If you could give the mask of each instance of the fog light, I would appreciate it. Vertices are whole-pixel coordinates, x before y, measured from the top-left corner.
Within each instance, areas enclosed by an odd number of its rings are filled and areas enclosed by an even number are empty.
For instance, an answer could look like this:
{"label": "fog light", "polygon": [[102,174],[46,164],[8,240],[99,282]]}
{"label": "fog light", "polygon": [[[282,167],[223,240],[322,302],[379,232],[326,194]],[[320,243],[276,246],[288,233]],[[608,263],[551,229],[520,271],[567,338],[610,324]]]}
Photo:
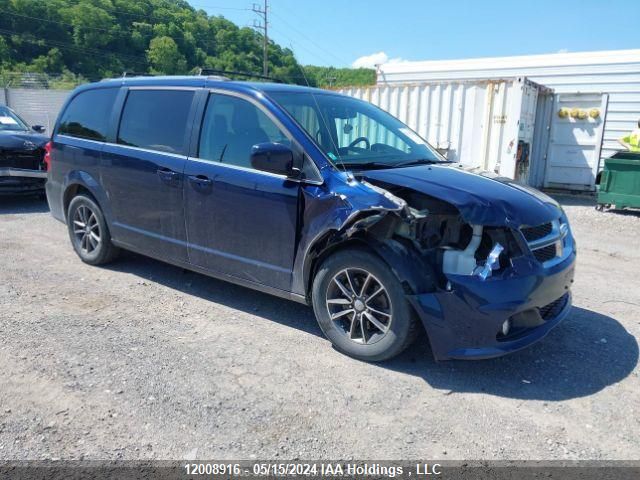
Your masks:
{"label": "fog light", "polygon": [[507,336],[510,330],[511,326],[511,321],[512,320],[508,319],[502,325],[501,331],[503,336]]}

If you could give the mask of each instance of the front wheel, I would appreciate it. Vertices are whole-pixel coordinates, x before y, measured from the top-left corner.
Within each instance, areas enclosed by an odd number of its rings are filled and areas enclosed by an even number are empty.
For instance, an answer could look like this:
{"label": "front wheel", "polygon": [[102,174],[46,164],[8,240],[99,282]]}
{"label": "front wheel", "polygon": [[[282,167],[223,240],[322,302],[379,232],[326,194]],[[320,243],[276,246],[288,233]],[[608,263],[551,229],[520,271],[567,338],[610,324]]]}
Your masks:
{"label": "front wheel", "polygon": [[67,222],[70,239],[74,249],[83,262],[92,265],[98,265],[105,264],[115,259],[120,250],[112,244],[110,234],[102,211],[93,199],[86,195],[80,194],[72,199],[68,208]]}
{"label": "front wheel", "polygon": [[385,263],[378,257],[366,251],[351,249],[334,254],[322,263],[314,279],[312,292],[313,308],[320,327],[336,349],[350,356],[367,361],[382,361],[396,356],[408,347],[415,338],[418,330],[418,324],[407,301],[401,284]]}

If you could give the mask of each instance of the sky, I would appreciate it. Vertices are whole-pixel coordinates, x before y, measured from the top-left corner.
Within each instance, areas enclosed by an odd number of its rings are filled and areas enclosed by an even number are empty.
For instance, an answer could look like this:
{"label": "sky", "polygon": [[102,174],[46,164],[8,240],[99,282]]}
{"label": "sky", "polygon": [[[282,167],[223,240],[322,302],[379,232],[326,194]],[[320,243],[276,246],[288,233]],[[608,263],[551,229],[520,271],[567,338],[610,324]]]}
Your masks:
{"label": "sky", "polygon": [[[291,47],[300,63],[340,67],[355,66],[369,66],[386,61],[448,59],[621,49],[640,48],[640,0],[542,0],[536,1],[480,0],[472,1],[450,0],[269,0],[269,36],[281,45]],[[203,9],[209,14],[222,15],[240,26],[252,26],[259,16],[251,11],[254,1],[262,7],[262,0],[187,0],[196,8]]]}

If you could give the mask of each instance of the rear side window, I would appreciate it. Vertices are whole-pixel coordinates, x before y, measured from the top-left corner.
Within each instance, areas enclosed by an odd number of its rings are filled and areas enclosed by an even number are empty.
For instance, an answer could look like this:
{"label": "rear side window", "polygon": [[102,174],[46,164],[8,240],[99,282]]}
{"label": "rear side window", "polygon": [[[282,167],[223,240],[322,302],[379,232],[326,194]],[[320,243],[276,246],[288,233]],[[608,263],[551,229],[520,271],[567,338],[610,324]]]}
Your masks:
{"label": "rear side window", "polygon": [[186,150],[185,145],[185,133],[194,92],[181,90],[131,90],[128,95],[122,114],[117,140],[120,144],[153,150],[178,154],[184,154]]}
{"label": "rear side window", "polygon": [[98,89],[86,91],[76,95],[64,112],[58,129],[58,133],[74,137],[100,141],[105,141],[112,109],[118,90],[117,88],[109,88],[107,89]]}

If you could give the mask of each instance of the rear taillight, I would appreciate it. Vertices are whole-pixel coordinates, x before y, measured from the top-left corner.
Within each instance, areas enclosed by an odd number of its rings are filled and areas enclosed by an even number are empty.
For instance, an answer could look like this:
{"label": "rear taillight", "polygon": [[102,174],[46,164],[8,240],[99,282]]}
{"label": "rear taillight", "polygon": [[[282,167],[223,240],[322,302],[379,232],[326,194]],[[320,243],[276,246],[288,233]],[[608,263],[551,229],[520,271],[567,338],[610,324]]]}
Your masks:
{"label": "rear taillight", "polygon": [[45,152],[43,160],[44,160],[45,168],[46,171],[49,171],[51,166],[51,158],[52,142],[50,141],[44,145]]}

